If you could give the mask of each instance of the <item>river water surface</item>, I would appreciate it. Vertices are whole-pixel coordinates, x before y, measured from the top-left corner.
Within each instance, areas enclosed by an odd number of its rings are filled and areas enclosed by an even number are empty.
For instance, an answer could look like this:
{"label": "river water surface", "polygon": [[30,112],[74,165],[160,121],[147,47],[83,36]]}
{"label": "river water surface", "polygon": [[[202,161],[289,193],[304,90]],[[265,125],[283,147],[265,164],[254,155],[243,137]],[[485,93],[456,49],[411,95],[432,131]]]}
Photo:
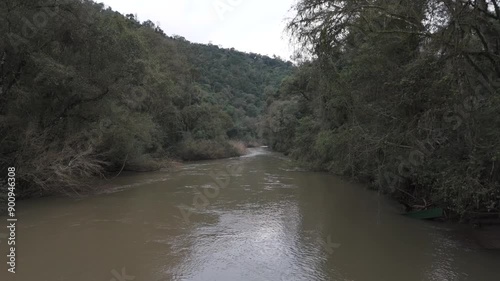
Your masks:
{"label": "river water surface", "polygon": [[18,204],[17,252],[16,275],[7,273],[6,258],[6,239],[0,240],[2,268],[0,272],[0,280],[47,281],[134,281],[185,280],[193,281],[308,280],[376,281],[451,280],[500,281],[500,256],[498,252],[483,250],[461,237],[455,227],[412,220],[400,215],[398,206],[371,191],[328,174],[303,171],[284,156],[255,148],[247,157],[179,165],[174,171],[124,175],[106,184],[111,192],[83,199],[50,198],[22,201]]}

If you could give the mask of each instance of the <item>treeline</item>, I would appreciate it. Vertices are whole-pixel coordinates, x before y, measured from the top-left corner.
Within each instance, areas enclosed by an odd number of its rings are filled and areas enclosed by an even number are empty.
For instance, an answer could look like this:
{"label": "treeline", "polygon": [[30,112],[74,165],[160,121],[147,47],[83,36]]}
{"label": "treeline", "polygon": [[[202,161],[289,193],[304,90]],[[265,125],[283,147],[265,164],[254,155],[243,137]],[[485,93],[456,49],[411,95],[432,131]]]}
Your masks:
{"label": "treeline", "polygon": [[410,209],[444,207],[463,218],[487,213],[500,212],[500,11],[498,0],[456,1],[446,0],[400,1],[378,0],[302,0],[294,7],[296,15],[287,27],[294,39],[301,44],[304,55],[298,72],[286,81],[272,99],[266,113],[265,134],[272,146],[320,169],[370,182],[373,187],[391,193]]}
{"label": "treeline", "polygon": [[225,157],[241,154],[244,146],[236,141],[259,142],[256,117],[265,107],[266,93],[276,91],[281,80],[293,70],[291,64],[278,59],[198,44],[193,44],[178,36],[167,36],[164,31],[150,21],[141,22],[131,14],[125,16],[90,0],[7,0],[0,3],[0,118],[0,168],[2,172],[12,165],[17,168],[18,197],[57,192],[79,192],[87,179],[123,170],[153,170],[162,167],[164,159],[172,158],[189,160]]}
{"label": "treeline", "polygon": [[222,49],[215,45],[187,44],[190,64],[198,66],[196,70],[197,80],[201,92],[208,93],[207,97],[211,103],[222,105],[223,111],[231,116],[234,126],[227,134],[232,138],[239,139],[251,144],[256,144],[261,138],[261,130],[260,121],[266,106],[267,99],[278,90],[283,79],[291,74],[294,68],[292,62],[285,62],[276,56],[272,58],[254,53],[244,53],[229,49]]}

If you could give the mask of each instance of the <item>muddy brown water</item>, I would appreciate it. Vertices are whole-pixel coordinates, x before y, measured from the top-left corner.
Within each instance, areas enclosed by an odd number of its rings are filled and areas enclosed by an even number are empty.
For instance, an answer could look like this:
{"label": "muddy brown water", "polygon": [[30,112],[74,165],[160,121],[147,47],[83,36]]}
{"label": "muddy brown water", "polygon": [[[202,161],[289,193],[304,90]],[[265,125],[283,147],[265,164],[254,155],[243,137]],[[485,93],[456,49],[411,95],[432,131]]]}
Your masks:
{"label": "muddy brown water", "polygon": [[[255,148],[245,157],[215,161],[182,164],[174,171],[124,175],[108,183],[112,188],[108,193],[83,199],[47,198],[18,202],[18,213],[16,274],[8,273],[6,263],[7,247],[6,240],[0,236],[1,262],[0,280],[47,281],[127,281],[186,280],[193,281],[308,280],[377,281],[450,280],[500,281],[500,256],[499,252],[480,249],[462,236],[455,226],[417,221],[401,216],[399,206],[371,191],[328,174],[304,171],[282,155]],[[0,224],[6,224],[6,217],[1,217]]]}

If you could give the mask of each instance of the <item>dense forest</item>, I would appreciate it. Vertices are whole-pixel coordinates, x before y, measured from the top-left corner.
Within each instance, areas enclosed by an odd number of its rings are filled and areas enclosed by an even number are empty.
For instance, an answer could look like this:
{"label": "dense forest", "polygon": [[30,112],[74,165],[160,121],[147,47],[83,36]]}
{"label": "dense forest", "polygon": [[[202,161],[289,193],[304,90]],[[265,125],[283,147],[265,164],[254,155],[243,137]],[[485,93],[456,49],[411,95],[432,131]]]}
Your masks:
{"label": "dense forest", "polygon": [[500,4],[495,0],[399,0],[300,0],[293,8],[295,14],[286,27],[297,47],[296,64],[277,58],[190,42],[180,35],[169,35],[151,21],[140,22],[133,14],[123,15],[91,0],[4,0],[0,5],[0,170],[14,165],[18,171],[20,197],[55,193],[84,191],[86,180],[115,174],[123,170],[150,171],[166,166],[170,159],[188,160],[211,159],[242,155],[246,146],[265,144],[317,169],[356,179],[393,196],[410,209],[441,207],[462,218],[500,211]]}
{"label": "dense forest", "polygon": [[298,58],[301,62],[298,72],[286,80],[272,98],[266,110],[265,134],[274,149],[285,152],[319,169],[369,182],[373,187],[392,194],[410,209],[420,209],[434,206],[443,207],[462,218],[500,211],[500,4],[495,0],[456,1],[452,0],[399,1],[379,0],[301,0],[294,8],[296,15],[287,25],[294,41],[301,46]]}
{"label": "dense forest", "polygon": [[84,183],[89,179],[111,175],[123,170],[146,171],[158,169],[168,164],[168,159],[192,160],[219,158],[240,155],[247,145],[254,145],[260,141],[259,119],[266,106],[266,95],[277,91],[283,78],[293,72],[293,65],[278,58],[220,48],[214,45],[193,44],[180,36],[169,36],[151,21],[140,22],[133,14],[123,15],[101,4],[86,0],[5,0],[0,3],[0,168],[4,172],[8,167],[17,167],[18,197],[49,194],[56,192],[80,192],[87,188]]}

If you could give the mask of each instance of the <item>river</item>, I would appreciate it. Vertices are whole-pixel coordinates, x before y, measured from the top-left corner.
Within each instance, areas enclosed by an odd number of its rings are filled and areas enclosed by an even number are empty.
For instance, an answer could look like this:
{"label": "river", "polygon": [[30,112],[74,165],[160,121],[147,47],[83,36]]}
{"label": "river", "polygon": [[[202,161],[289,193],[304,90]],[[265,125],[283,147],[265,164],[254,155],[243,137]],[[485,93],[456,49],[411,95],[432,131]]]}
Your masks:
{"label": "river", "polygon": [[17,252],[16,274],[8,273],[6,263],[6,239],[0,240],[2,270],[0,280],[47,281],[146,281],[173,280],[206,281],[295,280],[390,281],[453,280],[500,281],[500,253],[483,250],[464,238],[456,226],[418,221],[401,216],[399,206],[375,192],[328,174],[305,171],[284,156],[261,149],[254,149],[245,157],[222,160],[181,164],[171,171],[122,175],[106,184],[109,191],[101,195],[78,199],[53,197],[22,201],[18,203]]}

